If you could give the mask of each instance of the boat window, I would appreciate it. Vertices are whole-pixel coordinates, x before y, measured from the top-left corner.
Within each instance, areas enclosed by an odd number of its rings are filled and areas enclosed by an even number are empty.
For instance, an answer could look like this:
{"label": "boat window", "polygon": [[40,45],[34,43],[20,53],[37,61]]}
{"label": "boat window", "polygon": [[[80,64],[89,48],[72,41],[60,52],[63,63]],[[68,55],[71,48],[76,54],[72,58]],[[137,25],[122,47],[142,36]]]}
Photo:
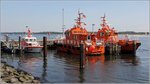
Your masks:
{"label": "boat window", "polygon": [[36,41],[36,39],[33,40]]}
{"label": "boat window", "polygon": [[75,40],[75,35],[73,35],[73,40]]}
{"label": "boat window", "polygon": [[28,41],[28,39],[25,39],[25,41]]}
{"label": "boat window", "polygon": [[68,35],[70,38],[70,33],[68,31]]}
{"label": "boat window", "polygon": [[87,36],[87,40],[91,40],[91,36]]}
{"label": "boat window", "polygon": [[22,41],[25,41],[25,39],[22,39]]}
{"label": "boat window", "polygon": [[100,36],[104,36],[104,33],[102,32],[100,32]]}
{"label": "boat window", "polygon": [[33,39],[30,39],[30,41],[33,41]]}
{"label": "boat window", "polygon": [[75,40],[77,40],[77,35],[75,35]]}
{"label": "boat window", "polygon": [[30,42],[29,46],[33,45],[31,44]]}

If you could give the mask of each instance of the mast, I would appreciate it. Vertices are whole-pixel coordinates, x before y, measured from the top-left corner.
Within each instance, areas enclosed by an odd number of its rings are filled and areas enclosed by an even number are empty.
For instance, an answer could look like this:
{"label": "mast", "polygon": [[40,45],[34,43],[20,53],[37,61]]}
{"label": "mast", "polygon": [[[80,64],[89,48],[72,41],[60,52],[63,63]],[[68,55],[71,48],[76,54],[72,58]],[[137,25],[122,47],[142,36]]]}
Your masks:
{"label": "mast", "polygon": [[81,14],[79,10],[78,12],[78,16],[76,21],[77,27],[82,28],[81,24],[84,23],[84,25],[87,25],[83,22],[81,22],[81,18],[82,19],[87,17],[82,13]]}
{"label": "mast", "polygon": [[100,25],[103,27],[107,26],[106,25],[106,24],[105,13],[103,17],[100,18],[102,18],[102,22],[104,22]]}
{"label": "mast", "polygon": [[63,37],[64,35],[64,31],[65,27],[64,22],[64,9],[62,9],[62,25]]}
{"label": "mast", "polygon": [[95,24],[92,24],[92,32],[94,35],[94,28]]}
{"label": "mast", "polygon": [[30,27],[29,29],[27,25],[26,27],[28,30],[27,36],[30,37],[31,37],[31,32]]}
{"label": "mast", "polygon": [[81,14],[79,10],[78,13],[79,17],[78,18],[79,22],[78,23],[81,28]]}

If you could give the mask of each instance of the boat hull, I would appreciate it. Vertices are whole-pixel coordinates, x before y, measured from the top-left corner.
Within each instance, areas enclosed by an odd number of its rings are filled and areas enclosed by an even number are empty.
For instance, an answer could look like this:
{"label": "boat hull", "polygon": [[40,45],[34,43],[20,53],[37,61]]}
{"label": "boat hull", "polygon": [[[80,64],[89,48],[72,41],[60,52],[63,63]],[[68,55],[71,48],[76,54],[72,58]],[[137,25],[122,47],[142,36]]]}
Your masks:
{"label": "boat hull", "polygon": [[76,47],[69,45],[67,45],[57,44],[57,51],[60,52],[65,52],[65,53],[79,55],[80,53],[80,47]]}
{"label": "boat hull", "polygon": [[123,42],[119,41],[119,45],[121,46],[121,53],[124,54],[134,54],[138,48],[141,44],[141,43],[137,41],[136,40],[134,44],[134,41],[125,41]]}
{"label": "boat hull", "polygon": [[37,53],[41,52],[43,47],[41,46],[37,46],[39,47],[25,47],[24,50],[26,53]]}
{"label": "boat hull", "polygon": [[[58,44],[57,45],[57,51],[60,52],[64,52],[70,54],[80,55],[80,47],[77,47],[72,45]],[[104,51],[96,51],[90,52],[86,52],[86,49],[85,52],[86,57],[87,56],[91,56],[100,55],[104,54]]]}

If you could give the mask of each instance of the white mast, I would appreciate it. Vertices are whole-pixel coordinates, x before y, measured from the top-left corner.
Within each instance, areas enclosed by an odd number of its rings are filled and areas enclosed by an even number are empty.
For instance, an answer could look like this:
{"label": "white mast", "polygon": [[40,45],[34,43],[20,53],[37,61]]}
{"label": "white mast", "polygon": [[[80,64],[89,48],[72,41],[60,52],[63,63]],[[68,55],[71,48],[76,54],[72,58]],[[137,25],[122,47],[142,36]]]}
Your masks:
{"label": "white mast", "polygon": [[62,25],[63,37],[64,35],[64,31],[65,27],[64,22],[64,7],[62,10]]}

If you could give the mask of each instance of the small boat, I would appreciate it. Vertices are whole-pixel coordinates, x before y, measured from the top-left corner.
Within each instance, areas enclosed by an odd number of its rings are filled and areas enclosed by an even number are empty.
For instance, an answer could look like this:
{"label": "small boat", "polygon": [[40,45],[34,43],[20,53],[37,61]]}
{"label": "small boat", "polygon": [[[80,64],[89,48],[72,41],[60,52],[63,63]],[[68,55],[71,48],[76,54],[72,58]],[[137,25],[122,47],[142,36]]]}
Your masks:
{"label": "small boat", "polygon": [[137,40],[129,40],[127,35],[126,37],[125,35],[125,39],[123,39],[119,40],[118,44],[121,45],[121,53],[128,54],[134,54],[138,48],[141,44],[141,42]]}
{"label": "small boat", "polygon": [[44,46],[42,46],[37,42],[37,38],[32,36],[31,34],[31,30],[29,28],[28,31],[28,35],[24,35],[26,36],[22,38],[21,43],[22,49],[26,52],[41,52],[41,51],[43,47]]}
{"label": "small boat", "polygon": [[81,25],[85,25],[85,23],[80,21],[82,20],[81,19],[85,18],[85,15],[82,13],[78,12],[78,16],[79,15],[77,19],[76,18],[76,23],[72,28],[65,31],[65,38],[60,39],[56,40],[54,44],[58,45],[57,46],[57,50],[60,51],[61,51],[74,54],[80,54],[80,45],[81,43],[85,46],[83,51],[85,51],[85,54],[88,55],[95,55],[95,54],[97,55],[104,54],[104,49],[105,51],[104,45],[105,44],[95,39],[96,37],[95,35],[95,38],[93,37],[89,34],[88,34],[87,30]]}
{"label": "small boat", "polygon": [[13,40],[9,41],[1,41],[1,51],[5,52],[6,53],[13,54],[18,53],[17,50],[18,46],[16,42]]}
{"label": "small boat", "polygon": [[[98,30],[97,34],[97,38],[99,39],[103,39],[106,46],[105,49],[107,54],[107,48],[108,50],[107,46],[109,46],[109,47],[113,45],[118,46],[117,49],[120,49],[118,50],[122,52],[120,53],[135,53],[138,48],[141,44],[138,40],[134,40],[124,39],[120,39],[118,38],[118,34],[116,30],[115,29],[110,27],[106,22],[105,16],[105,14],[103,18],[102,16],[103,21],[102,19],[103,23],[101,24],[102,28]],[[120,46],[121,48],[122,49],[119,48]]]}

